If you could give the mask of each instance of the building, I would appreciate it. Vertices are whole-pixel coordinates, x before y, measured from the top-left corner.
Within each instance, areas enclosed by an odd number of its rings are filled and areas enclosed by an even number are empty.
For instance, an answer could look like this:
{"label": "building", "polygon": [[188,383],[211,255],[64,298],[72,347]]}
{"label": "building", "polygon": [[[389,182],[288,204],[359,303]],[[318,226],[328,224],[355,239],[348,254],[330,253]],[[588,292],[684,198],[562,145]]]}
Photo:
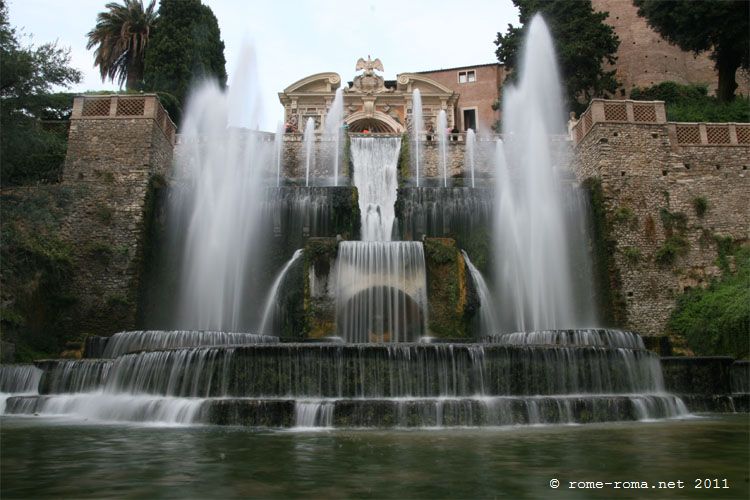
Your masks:
{"label": "building", "polygon": [[[622,86],[620,93],[620,97],[629,97],[632,89],[636,87],[648,87],[666,81],[672,81],[682,84],[698,84],[707,86],[709,94],[715,94],[718,84],[718,75],[707,51],[698,55],[681,50],[678,46],[671,44],[649,27],[645,19],[638,16],[637,9],[630,0],[592,0],[592,6],[595,11],[608,13],[605,23],[613,27],[620,40],[620,45],[616,53],[617,61],[615,65],[616,75]],[[750,96],[750,79],[747,72],[740,69],[737,73],[738,93]]]}
{"label": "building", "polygon": [[426,133],[437,130],[437,117],[441,110],[445,111],[449,128],[464,131],[470,128],[477,130],[489,130],[499,115],[491,108],[498,98],[500,85],[504,76],[503,66],[497,63],[425,72],[399,74],[395,80],[386,80],[376,72],[383,72],[382,62],[378,59],[373,60],[368,56],[368,60],[360,59],[355,70],[363,72],[342,87],[342,79],[338,74],[330,72],[311,75],[295,82],[278,94],[285,111],[285,120],[288,132],[302,132],[308,119],[312,118],[318,130],[324,125],[325,117],[333,102],[337,89],[341,88],[344,101],[344,121],[351,132],[368,132],[400,134],[411,129],[414,91],[418,89],[421,95],[424,129]]}

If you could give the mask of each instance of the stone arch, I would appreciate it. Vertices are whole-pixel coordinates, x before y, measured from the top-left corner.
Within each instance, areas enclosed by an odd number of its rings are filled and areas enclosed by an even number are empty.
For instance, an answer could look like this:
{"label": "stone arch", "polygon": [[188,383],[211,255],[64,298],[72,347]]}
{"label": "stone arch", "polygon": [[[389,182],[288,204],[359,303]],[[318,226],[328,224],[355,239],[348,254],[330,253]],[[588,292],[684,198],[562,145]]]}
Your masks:
{"label": "stone arch", "polygon": [[404,132],[404,126],[390,116],[380,111],[375,111],[370,114],[363,111],[358,111],[347,116],[345,120],[350,132],[361,132],[366,129],[371,132],[378,133],[400,134]]}
{"label": "stone arch", "polygon": [[425,312],[419,300],[399,288],[383,285],[378,285],[360,289],[341,304],[337,313],[337,334],[350,342],[387,342],[416,341],[425,332],[426,322]]}

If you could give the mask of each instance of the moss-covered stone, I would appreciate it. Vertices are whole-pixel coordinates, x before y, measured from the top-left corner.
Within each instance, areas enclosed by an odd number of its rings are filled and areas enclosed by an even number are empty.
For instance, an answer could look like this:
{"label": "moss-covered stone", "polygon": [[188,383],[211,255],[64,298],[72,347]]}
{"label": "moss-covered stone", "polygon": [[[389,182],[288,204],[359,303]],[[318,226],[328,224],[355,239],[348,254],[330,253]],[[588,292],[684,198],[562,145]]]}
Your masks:
{"label": "moss-covered stone", "polygon": [[470,295],[473,290],[468,284],[466,264],[453,239],[445,238],[425,238],[424,244],[427,274],[427,281],[429,312],[429,320],[428,329],[431,336],[442,338],[466,338],[471,336],[470,322],[477,309],[468,306],[475,302]]}
{"label": "moss-covered stone", "polygon": [[[303,317],[300,322],[300,338],[318,338],[333,335],[335,331],[335,306],[333,295],[330,291],[334,284],[330,282],[332,268],[336,259],[338,248],[338,242],[336,238],[308,238],[304,250],[304,263],[302,275],[304,295],[302,313]],[[312,279],[318,285],[313,287]]]}
{"label": "moss-covered stone", "polygon": [[622,290],[622,279],[614,258],[617,247],[617,241],[613,238],[612,223],[608,218],[601,181],[600,179],[591,177],[585,180],[582,184],[589,194],[591,209],[594,267],[594,277],[596,289],[597,307],[606,325],[621,326],[627,324],[627,309]]}

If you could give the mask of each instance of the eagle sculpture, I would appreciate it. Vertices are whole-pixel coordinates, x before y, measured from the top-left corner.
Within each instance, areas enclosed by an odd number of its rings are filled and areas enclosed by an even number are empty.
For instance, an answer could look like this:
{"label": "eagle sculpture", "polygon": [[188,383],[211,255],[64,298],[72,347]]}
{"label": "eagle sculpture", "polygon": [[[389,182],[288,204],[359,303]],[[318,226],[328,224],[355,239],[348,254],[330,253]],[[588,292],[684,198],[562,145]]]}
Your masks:
{"label": "eagle sculpture", "polygon": [[382,63],[378,57],[374,61],[372,61],[369,54],[367,60],[360,58],[357,62],[355,70],[364,70],[364,75],[371,76],[374,74],[374,70],[377,70],[383,72],[384,70]]}

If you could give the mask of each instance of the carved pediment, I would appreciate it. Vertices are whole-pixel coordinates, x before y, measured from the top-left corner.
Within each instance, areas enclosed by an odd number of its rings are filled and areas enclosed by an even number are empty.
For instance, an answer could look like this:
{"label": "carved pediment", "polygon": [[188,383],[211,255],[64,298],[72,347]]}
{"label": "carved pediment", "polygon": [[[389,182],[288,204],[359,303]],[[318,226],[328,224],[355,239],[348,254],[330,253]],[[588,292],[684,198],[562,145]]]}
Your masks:
{"label": "carved pediment", "polygon": [[441,94],[452,95],[454,91],[434,80],[419,74],[409,73],[403,73],[398,76],[397,80],[398,90],[406,92],[418,89],[424,94]]}
{"label": "carved pediment", "polygon": [[325,93],[334,92],[341,85],[341,78],[337,73],[329,72],[311,75],[296,82],[284,89],[283,93],[287,94],[296,93]]}

